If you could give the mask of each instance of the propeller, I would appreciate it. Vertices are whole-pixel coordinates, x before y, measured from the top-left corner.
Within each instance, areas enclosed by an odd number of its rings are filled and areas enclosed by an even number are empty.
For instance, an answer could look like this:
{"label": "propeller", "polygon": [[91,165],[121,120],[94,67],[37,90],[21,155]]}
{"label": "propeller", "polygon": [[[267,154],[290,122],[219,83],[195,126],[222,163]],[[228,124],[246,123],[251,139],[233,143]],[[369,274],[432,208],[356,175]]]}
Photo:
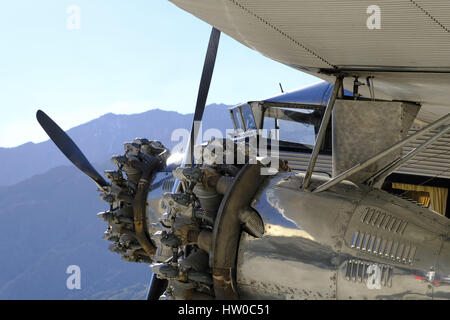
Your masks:
{"label": "propeller", "polygon": [[39,109],[36,114],[36,118],[41,126],[50,138],[65,156],[79,169],[91,178],[97,185],[101,189],[106,186],[108,186],[108,184],[101,175],[97,172],[78,147],[68,135],[46,114]]}
{"label": "propeller", "polygon": [[[213,27],[211,31],[208,47],[205,59],[202,73],[199,87],[195,111],[191,130],[191,134],[189,143],[188,152],[190,152],[190,157],[186,158],[191,160],[191,164],[194,164],[194,147],[198,134],[198,126],[195,126],[196,122],[200,122],[202,119],[210,86],[212,76],[215,64],[220,37],[220,31]],[[147,295],[147,300],[158,300],[161,295],[167,286],[167,280],[158,278],[157,276],[153,274],[150,283]]]}
{"label": "propeller", "polygon": [[147,293],[147,300],[158,300],[167,288],[168,282],[166,279],[162,279],[158,278],[155,274],[152,274],[149,287]]}
{"label": "propeller", "polygon": [[[100,189],[109,185],[101,175],[97,172],[78,147],[66,133],[47,115],[39,109],[36,114],[36,118],[49,137],[66,157],[78,168],[92,179]],[[205,59],[198,93],[196,106],[191,131],[191,136],[189,148],[192,165],[194,162],[194,146],[198,133],[195,123],[202,120],[203,115],[209,90],[217,53],[220,36],[220,31],[213,27],[211,33]],[[153,274],[147,295],[147,299],[152,300],[158,299],[165,289],[167,285],[167,281],[159,278]]]}
{"label": "propeller", "polygon": [[197,139],[199,126],[194,125],[202,120],[202,119],[210,86],[212,76],[215,64],[220,37],[220,31],[213,27],[211,31],[209,42],[205,59],[199,87],[195,111],[192,125],[191,130],[191,134],[189,144],[189,148],[191,164],[194,164],[194,147],[196,139]]}

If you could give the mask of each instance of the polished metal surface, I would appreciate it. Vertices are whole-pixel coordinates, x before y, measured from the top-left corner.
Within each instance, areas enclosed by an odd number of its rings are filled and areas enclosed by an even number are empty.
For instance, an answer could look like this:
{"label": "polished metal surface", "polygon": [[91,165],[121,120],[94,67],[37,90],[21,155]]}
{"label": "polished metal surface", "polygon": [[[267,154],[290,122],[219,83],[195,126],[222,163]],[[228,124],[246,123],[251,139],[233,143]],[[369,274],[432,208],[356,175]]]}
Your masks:
{"label": "polished metal surface", "polygon": [[[305,192],[300,188],[304,174],[285,172],[266,180],[257,193],[251,205],[260,213],[265,225],[265,234],[259,239],[242,232],[237,263],[237,280],[240,297],[252,299],[413,299],[450,298],[450,243],[448,239],[450,224],[448,219],[426,208],[420,207],[413,203],[382,191],[363,186],[357,186],[349,182],[343,182],[322,193]],[[316,186],[329,179],[313,174],[312,185]]]}

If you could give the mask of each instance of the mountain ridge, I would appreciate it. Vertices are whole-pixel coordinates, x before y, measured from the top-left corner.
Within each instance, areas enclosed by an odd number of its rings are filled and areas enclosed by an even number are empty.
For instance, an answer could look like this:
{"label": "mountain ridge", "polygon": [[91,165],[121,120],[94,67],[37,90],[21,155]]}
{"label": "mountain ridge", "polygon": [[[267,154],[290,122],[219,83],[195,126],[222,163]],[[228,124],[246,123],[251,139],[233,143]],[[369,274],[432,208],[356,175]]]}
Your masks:
{"label": "mountain ridge", "polygon": [[[177,143],[170,139],[171,133],[176,129],[180,128],[190,130],[193,113],[184,114],[155,108],[142,113],[132,114],[121,114],[107,113],[97,118],[69,129],[66,131],[91,162],[103,162],[114,154],[123,152],[123,143],[132,140],[137,137],[142,137],[159,140],[170,149]],[[9,186],[60,165],[70,165],[70,163],[50,140],[38,143],[28,142],[13,148],[0,148],[0,164],[4,170],[0,177],[0,186]],[[216,128],[224,132],[228,128],[233,128],[228,110],[229,105],[221,104],[210,104],[205,108],[204,122],[208,124],[208,128]],[[30,156],[34,160],[31,166],[30,162]]]}

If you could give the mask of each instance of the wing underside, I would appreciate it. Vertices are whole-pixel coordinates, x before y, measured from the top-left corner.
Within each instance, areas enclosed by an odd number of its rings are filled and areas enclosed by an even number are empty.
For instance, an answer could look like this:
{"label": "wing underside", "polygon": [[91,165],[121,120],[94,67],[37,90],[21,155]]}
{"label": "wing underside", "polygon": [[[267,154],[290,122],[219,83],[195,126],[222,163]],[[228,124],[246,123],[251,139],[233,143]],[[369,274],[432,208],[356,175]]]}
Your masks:
{"label": "wing underside", "polygon": [[[333,81],[334,75],[341,72],[349,76],[344,81],[345,88],[351,90],[353,86],[353,76],[360,76],[359,81],[365,83],[367,77],[373,76],[375,98],[382,99],[412,101],[422,104],[418,119],[429,123],[450,111],[450,3],[446,0],[381,0],[376,3],[379,9],[379,29],[373,27],[370,23],[374,13],[370,8],[374,5],[373,1],[359,0],[179,0],[170,0],[176,5],[219,29],[241,43],[274,60],[317,76],[328,81]],[[359,92],[366,96],[370,96],[368,85],[362,85]]]}

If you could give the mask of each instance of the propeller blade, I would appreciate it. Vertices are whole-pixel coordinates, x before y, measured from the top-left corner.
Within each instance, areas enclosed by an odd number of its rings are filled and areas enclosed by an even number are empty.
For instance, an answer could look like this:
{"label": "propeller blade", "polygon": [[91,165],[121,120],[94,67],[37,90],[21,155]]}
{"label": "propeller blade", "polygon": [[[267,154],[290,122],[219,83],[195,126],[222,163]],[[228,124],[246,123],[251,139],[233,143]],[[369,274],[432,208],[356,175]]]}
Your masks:
{"label": "propeller blade", "polygon": [[162,294],[163,294],[166,289],[168,284],[167,280],[158,278],[155,274],[152,274],[152,277],[151,277],[149,289],[147,291],[147,300],[158,300]]}
{"label": "propeller blade", "polygon": [[216,57],[220,38],[220,31],[213,27],[211,33],[210,37],[207,51],[205,59],[198,93],[196,106],[191,131],[191,135],[188,149],[190,152],[191,165],[194,163],[194,147],[198,134],[199,124],[197,127],[195,124],[200,122],[202,119],[210,86],[212,76],[215,64]]}
{"label": "propeller blade", "polygon": [[94,168],[81,151],[68,135],[48,116],[43,111],[37,110],[36,117],[41,126],[50,138],[65,156],[78,168],[87,175],[101,188],[107,186],[108,184],[104,179]]}
{"label": "propeller blade", "polygon": [[[188,150],[190,153],[190,157],[185,157],[186,161],[191,160],[191,164],[194,164],[194,149],[195,141],[198,135],[198,130],[199,126],[195,126],[196,122],[200,122],[202,119],[210,86],[212,76],[215,64],[220,37],[220,31],[213,27],[211,33],[205,59],[200,83],[192,126]],[[152,275],[147,295],[147,300],[157,300],[162,294],[167,286],[167,281],[158,278],[154,275]]]}

